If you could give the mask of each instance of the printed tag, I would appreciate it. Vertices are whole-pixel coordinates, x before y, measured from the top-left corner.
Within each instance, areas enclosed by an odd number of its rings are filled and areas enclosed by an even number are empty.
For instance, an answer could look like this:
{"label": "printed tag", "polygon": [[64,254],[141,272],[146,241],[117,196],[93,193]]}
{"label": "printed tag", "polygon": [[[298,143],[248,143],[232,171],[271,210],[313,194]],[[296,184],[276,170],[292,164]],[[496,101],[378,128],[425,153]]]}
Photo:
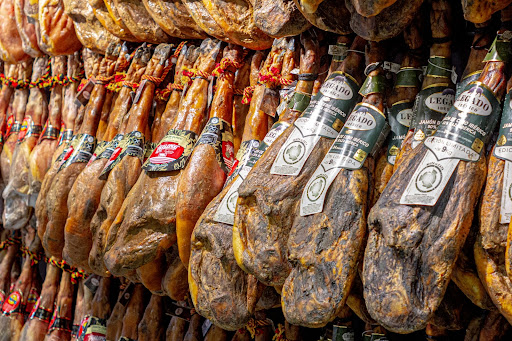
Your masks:
{"label": "printed tag", "polygon": [[414,148],[435,132],[445,115],[453,105],[455,98],[455,91],[452,89],[447,87],[447,83],[442,85],[434,85],[421,90],[417,97],[417,105],[414,109],[414,121],[411,126],[415,128],[413,137],[412,146]]}
{"label": "printed tag", "polygon": [[184,320],[189,321],[192,315],[191,311],[192,309],[193,308],[187,307],[185,302],[172,302],[171,300],[171,303],[166,305],[165,304],[166,314],[173,316],[175,316]]}
{"label": "printed tag", "polygon": [[503,178],[503,185],[501,202],[500,219],[500,224],[508,224],[511,222],[512,212],[512,161],[505,161],[505,166]]}
{"label": "printed tag", "polygon": [[217,117],[214,117],[209,120],[199,138],[194,148],[200,145],[205,145],[203,144],[211,145],[215,150],[217,162],[226,174],[229,174],[234,163],[235,157],[234,152],[233,137],[231,125],[227,122]]}
{"label": "printed tag", "polygon": [[338,43],[340,44],[333,45],[329,45],[328,54],[334,56],[345,56],[347,55],[348,47],[346,44],[344,44]]}
{"label": "printed tag", "polygon": [[161,171],[171,171],[183,169],[193,149],[196,142],[197,136],[194,132],[186,130],[174,129],[170,129],[153,151],[142,167],[146,172]]}
{"label": "printed tag", "polygon": [[135,94],[133,99],[132,104],[133,105],[137,104],[141,97],[143,91],[148,81],[149,80],[143,79],[145,80],[142,80]]}
{"label": "printed tag", "polygon": [[500,106],[498,101],[492,91],[480,82],[474,82],[469,85],[465,91],[461,94],[439,126],[434,136],[430,137],[425,140],[425,144],[436,156],[440,160],[448,158],[455,158],[468,161],[478,161],[484,146],[488,141],[489,136],[493,129],[497,121]]}
{"label": "printed tag", "polygon": [[428,150],[425,156],[417,168],[411,179],[400,200],[400,204],[411,205],[417,205],[434,206],[454,172],[460,160],[458,159],[450,159],[438,160],[433,152]]}
{"label": "printed tag", "polygon": [[105,178],[112,169],[121,162],[121,160],[127,156],[130,156],[139,158],[141,162],[143,161],[144,151],[145,138],[143,133],[138,131],[133,131],[133,132],[126,134],[118,145],[114,150],[111,155],[104,168],[100,174],[100,178]]}
{"label": "printed tag", "polygon": [[47,121],[41,133],[41,137],[38,143],[42,142],[41,141],[46,139],[55,140],[59,139],[60,131],[60,130],[50,124],[49,125],[49,121]]}
{"label": "printed tag", "polygon": [[93,80],[89,80],[81,90],[77,93],[76,98],[76,99],[80,105],[86,106],[89,100],[95,84]]}
{"label": "printed tag", "polygon": [[79,324],[79,329],[77,333],[77,340],[79,341],[83,341],[85,337],[85,334],[89,323],[90,317],[90,315],[85,315],[82,319],[80,325]]}
{"label": "printed tag", "polygon": [[72,331],[72,323],[71,319],[64,317],[60,317],[58,316],[60,312],[60,307],[58,307],[58,308],[54,310],[53,316],[51,322],[50,320],[48,332],[49,333],[54,330]]}
{"label": "printed tag", "polygon": [[214,216],[214,220],[218,222],[233,225],[234,223],[234,216],[238,195],[238,189],[256,162],[268,148],[290,125],[289,123],[277,121],[259,145],[257,149],[253,149],[251,154],[246,164],[242,167],[241,167],[230,188],[222,200]]}
{"label": "printed tag", "polygon": [[272,117],[275,117],[278,106],[279,108],[280,96],[277,90],[265,87],[263,91],[264,91],[260,101],[258,110],[259,110]]}
{"label": "printed tag", "polygon": [[84,284],[92,293],[94,295],[99,286],[100,282],[100,276],[98,275],[91,275],[85,280]]}
{"label": "printed tag", "polygon": [[205,337],[212,325],[212,322],[208,319],[206,319],[203,324],[202,327],[202,331],[203,337]]}
{"label": "printed tag", "polygon": [[97,158],[102,159],[110,159],[110,158],[123,139],[124,135],[122,134],[117,134],[112,140],[105,145],[103,150],[98,150],[98,154]]}
{"label": "printed tag", "polygon": [[498,135],[498,139],[493,152],[494,156],[503,160],[512,161],[512,109],[511,94],[510,92],[506,95],[505,102],[503,108],[499,131]]}
{"label": "printed tag", "polygon": [[384,61],[382,65],[383,70],[389,71],[396,74],[399,72],[400,68],[400,64],[392,62],[386,61]]}
{"label": "printed tag", "polygon": [[354,330],[351,328],[346,326],[342,326],[334,325],[333,328],[333,333],[332,340],[335,341],[354,341],[355,337]]}
{"label": "printed tag", "polygon": [[381,136],[389,131],[386,127],[386,117],[379,109],[371,105],[364,103],[359,103],[347,120],[343,129],[318,167],[306,185],[301,198],[300,211],[300,216],[305,216],[322,212],[326,195],[332,183],[342,169],[355,170],[360,169],[363,165],[367,157],[371,153]]}
{"label": "printed tag", "polygon": [[310,154],[321,137],[334,139],[343,126],[350,112],[358,99],[358,83],[348,75],[341,72],[332,72],[321,88],[318,94],[313,97],[309,105],[302,115],[295,121],[293,130],[286,141],[281,148],[271,168],[271,174],[288,175],[298,175]]}
{"label": "printed tag", "polygon": [[254,139],[254,140],[243,141],[241,144],[236,156],[234,164],[230,173],[226,181],[226,185],[230,183],[238,174],[243,167],[249,162],[250,157],[254,151],[259,147],[260,141]]}
{"label": "printed tag", "polygon": [[50,322],[52,315],[52,311],[43,307],[40,306],[40,296],[30,315],[29,319],[38,319],[45,322]]}
{"label": "printed tag", "polygon": [[84,341],[106,341],[106,320],[91,316],[88,322],[84,337]]}
{"label": "printed tag", "polygon": [[403,67],[398,70],[395,88],[420,88],[423,77],[421,68]]}
{"label": "printed tag", "polygon": [[412,107],[413,109],[414,102],[406,101],[396,102],[390,109],[388,117],[391,130],[391,132],[387,152],[387,162],[394,166],[397,157],[401,149],[402,144],[408,132],[412,120],[413,112]]}
{"label": "printed tag", "polygon": [[94,162],[98,157],[98,155],[101,155],[109,144],[109,141],[98,141],[96,147],[94,150],[94,152],[87,165],[88,165]]}
{"label": "printed tag", "polygon": [[8,116],[6,127],[6,130],[5,135],[7,139],[10,136],[15,120],[14,114],[13,116],[12,114]]}
{"label": "printed tag", "polygon": [[94,136],[87,134],[77,134],[73,139],[69,148],[68,149],[66,154],[63,158],[63,162],[60,167],[59,171],[65,168],[74,163],[87,163],[92,156],[94,149],[96,145],[96,140]]}
{"label": "printed tag", "polygon": [[126,306],[128,303],[134,290],[135,286],[133,282],[130,282],[123,291],[123,292],[118,301],[121,305]]}
{"label": "printed tag", "polygon": [[59,146],[63,143],[66,143],[71,141],[73,137],[73,130],[71,129],[61,129],[60,137],[58,146]]}
{"label": "printed tag", "polygon": [[21,313],[22,311],[22,306],[23,296],[22,291],[18,289],[16,290],[10,294],[4,302],[2,308],[3,315],[8,316],[12,315],[10,314]]}
{"label": "printed tag", "polygon": [[456,93],[455,98],[459,98],[460,94],[465,90],[468,85],[469,84],[473,82],[478,80],[482,72],[482,70],[478,70],[468,75],[461,80],[456,86]]}
{"label": "printed tag", "polygon": [[30,291],[29,296],[28,296],[25,308],[25,314],[30,314],[32,311],[39,298],[39,294],[36,288],[31,288]]}

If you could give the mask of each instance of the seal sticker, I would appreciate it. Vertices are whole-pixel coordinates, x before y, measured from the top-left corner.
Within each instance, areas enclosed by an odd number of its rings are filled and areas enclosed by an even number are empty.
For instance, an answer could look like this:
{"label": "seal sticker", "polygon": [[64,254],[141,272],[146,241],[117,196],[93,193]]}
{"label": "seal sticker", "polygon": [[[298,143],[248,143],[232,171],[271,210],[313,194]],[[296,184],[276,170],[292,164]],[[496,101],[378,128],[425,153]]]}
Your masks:
{"label": "seal sticker", "polygon": [[272,127],[263,140],[259,145],[257,149],[253,149],[246,164],[239,169],[237,175],[233,177],[234,179],[228,191],[222,200],[214,216],[214,220],[218,222],[233,225],[234,221],[234,216],[238,195],[238,188],[247,176],[254,165],[257,161],[274,141],[291,125],[286,122],[281,122],[277,121]]}
{"label": "seal sticker", "polygon": [[59,129],[53,126],[47,121],[42,131],[40,140],[37,142],[40,143],[44,140],[47,139],[51,140],[55,140],[59,139],[60,131]]}
{"label": "seal sticker", "polygon": [[227,175],[230,172],[235,160],[233,140],[233,136],[231,126],[228,122],[216,117],[214,117],[209,120],[199,138],[194,148],[200,145],[210,145],[214,148],[217,161],[219,165]]}
{"label": "seal sticker", "polygon": [[25,308],[25,312],[26,314],[30,314],[38,300],[39,296],[39,294],[36,288],[31,288],[29,294]]}
{"label": "seal sticker", "polygon": [[305,111],[294,123],[294,128],[281,148],[271,168],[271,174],[286,175],[298,175],[310,154],[321,137],[333,139],[337,136],[359,96],[357,92],[358,88],[357,82],[347,74],[337,71],[330,74],[328,78],[322,86],[318,94],[313,97]]}
{"label": "seal sticker", "polygon": [[160,171],[171,171],[183,169],[193,149],[196,142],[197,136],[194,132],[186,130],[174,129],[170,129],[158,144],[144,164],[142,168],[147,172]]}
{"label": "seal sticker", "polygon": [[372,153],[385,138],[389,131],[385,116],[378,108],[366,103],[361,103],[356,106],[354,110],[347,120],[343,129],[306,185],[302,194],[300,205],[300,215],[305,216],[322,212],[326,196],[329,188],[339,173],[343,169],[352,170],[356,170],[361,168],[370,153]]}

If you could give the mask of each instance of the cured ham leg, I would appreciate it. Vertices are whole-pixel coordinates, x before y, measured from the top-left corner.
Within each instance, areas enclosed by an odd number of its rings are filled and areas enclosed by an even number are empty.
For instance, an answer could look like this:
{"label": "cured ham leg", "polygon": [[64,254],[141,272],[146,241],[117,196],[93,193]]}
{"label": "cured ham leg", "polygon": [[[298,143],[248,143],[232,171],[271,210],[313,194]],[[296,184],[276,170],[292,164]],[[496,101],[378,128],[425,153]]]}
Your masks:
{"label": "cured ham leg", "polygon": [[[24,117],[13,152],[8,183],[2,195],[5,201],[3,216],[3,222],[5,227],[9,229],[20,229],[26,225],[32,213],[27,204],[27,197],[29,186],[28,179],[29,167],[29,157],[41,134],[42,130],[42,125],[48,114],[48,106],[44,89],[38,86],[30,87],[29,95]],[[32,84],[39,84],[49,77],[49,59],[45,57],[34,59],[31,81]]]}
{"label": "cured ham leg", "polygon": [[12,159],[14,151],[25,113],[29,94],[28,85],[30,77],[32,73],[32,61],[17,64],[17,76],[18,82],[23,82],[26,86],[19,87],[14,92],[12,107],[13,112],[7,119],[7,128],[4,145],[0,157],[0,164],[2,176],[5,184],[9,184],[9,178]]}
{"label": "cured ham leg", "polygon": [[75,309],[73,315],[73,323],[71,335],[71,341],[77,341],[82,319],[84,315],[85,302],[84,285],[84,280],[80,280],[77,285],[77,293],[75,303]]}
{"label": "cured ham leg", "polygon": [[144,312],[142,319],[138,325],[138,334],[137,341],[161,341],[165,336],[165,331],[163,327],[163,297],[155,295],[152,295],[150,300]]}
{"label": "cured ham leg", "polygon": [[121,333],[121,338],[126,341],[133,340],[137,340],[139,333],[139,325],[145,313],[144,300],[144,286],[140,284],[136,284],[130,297],[130,299],[126,307],[126,312],[124,315],[122,325],[123,323],[123,327]]}
{"label": "cured ham leg", "polygon": [[[75,100],[78,83],[73,83],[65,89],[63,104],[61,133],[59,140],[59,144],[52,156],[51,165],[42,179],[41,183],[34,179],[32,172],[33,168],[31,170],[33,181],[31,181],[32,193],[38,193],[35,208],[35,215],[37,219],[38,235],[41,240],[43,238],[48,218],[46,203],[47,194],[51,186],[52,182],[60,167],[63,156],[71,141],[75,127],[75,121],[81,116],[80,112],[84,109],[80,109]],[[82,68],[79,54],[76,53],[68,57],[68,76],[77,72]],[[92,63],[90,59],[97,59],[92,56],[85,60],[87,64]]]}
{"label": "cured ham leg", "polygon": [[[100,174],[122,136],[124,132],[120,130],[123,122],[127,120],[127,115],[132,103],[131,96],[132,88],[128,86],[122,86],[109,117],[109,124],[103,137],[104,142],[99,143],[90,161],[76,179],[68,195],[68,213],[64,233],[64,240],[63,259],[73,265],[90,271],[88,260],[93,238],[96,233],[90,229],[90,223],[98,206],[102,189],[107,180],[99,178]],[[125,79],[125,84],[134,83],[139,83],[150,57],[150,50],[144,46],[136,51]]]}
{"label": "cured ham leg", "polygon": [[[490,124],[496,115],[496,110],[505,90],[504,62],[492,58],[486,63],[478,82],[472,83],[459,97],[434,134],[405,156],[379,199],[369,214],[369,237],[365,253],[363,277],[365,299],[370,313],[385,329],[404,333],[424,328],[443,298],[458,256],[461,251],[471,226],[473,215],[486,175],[486,156],[482,152],[493,128]],[[435,149],[435,143],[445,141],[461,146],[460,134],[456,127],[448,128],[447,122],[455,117],[461,117],[462,124],[478,117],[472,110],[459,110],[467,98],[475,98],[470,94],[484,87],[490,102],[486,120],[487,124],[479,123],[483,134],[478,137],[471,134],[465,137],[470,141],[477,137],[481,143],[480,147],[469,147],[467,156],[447,159],[437,154],[442,149]],[[430,157],[440,161],[433,161],[436,166],[441,161],[444,174],[433,172],[437,176],[442,176],[445,182],[437,184],[438,189],[430,195],[413,198],[410,195],[423,188],[419,174]],[[432,4],[434,10],[445,8],[449,3],[435,0]],[[454,129],[450,139],[446,135],[449,129]]]}
{"label": "cured ham leg", "polygon": [[49,326],[48,333],[44,340],[47,341],[67,341],[71,340],[71,336],[73,321],[73,309],[74,286],[71,281],[71,272],[63,271],[60,282],[58,295],[56,301],[55,308]]}
{"label": "cured ham leg", "polygon": [[19,242],[15,242],[16,236],[19,232],[13,232],[7,239],[11,244],[7,247],[6,252],[0,264],[0,305],[3,305],[4,302],[9,293],[9,289],[11,282],[11,270],[16,259],[19,249]]}
{"label": "cured ham leg", "polygon": [[111,225],[120,209],[126,196],[136,181],[140,173],[143,159],[144,134],[148,128],[148,120],[153,103],[155,88],[165,76],[168,70],[168,58],[170,54],[171,46],[167,44],[161,44],[156,49],[148,64],[143,77],[143,83],[138,90],[133,104],[129,112],[125,130],[126,134],[123,138],[122,146],[118,147],[109,160],[101,176],[109,176],[102,190],[98,208],[91,221],[91,230],[96,232],[96,238],[93,242],[93,246],[89,255],[89,265],[95,273],[103,275],[108,274],[103,261],[107,236]]}
{"label": "cured ham leg", "polygon": [[[118,294],[118,299],[114,306],[106,324],[106,336],[107,340],[118,340],[121,335],[121,333],[123,326],[123,317],[126,312],[126,302],[121,304],[121,300],[126,301],[123,297],[124,289],[126,286],[122,284],[127,280],[121,282],[119,287]],[[125,295],[130,295],[130,293],[125,293]]]}
{"label": "cured ham leg", "polygon": [[[59,142],[60,128],[64,123],[62,115],[63,108],[64,86],[58,80],[51,91],[48,109],[49,112],[48,119],[42,129],[41,135],[36,145],[29,156],[28,165],[29,170],[28,175],[28,185],[29,205],[34,206],[41,187],[41,183],[52,162],[52,158],[58,146]],[[78,54],[75,58],[62,56],[52,58],[52,76],[56,79],[62,78],[62,75],[66,75],[66,65],[68,60],[71,63],[68,67],[75,71],[68,75],[70,82],[70,87],[74,86],[78,79],[71,80],[71,78],[78,76],[79,68]],[[74,112],[70,107],[70,114]]]}
{"label": "cured ham leg", "polygon": [[187,321],[183,319],[173,316],[170,321],[169,325],[166,332],[166,341],[183,341],[185,334],[187,330]]}
{"label": "cured ham leg", "polygon": [[[233,115],[233,86],[236,69],[242,62],[242,49],[236,46],[229,45],[224,52],[223,59],[229,62],[228,66],[220,75],[216,83],[217,89],[213,99],[209,122],[199,139],[185,167],[182,171],[177,188],[176,211],[176,228],[180,258],[187,267],[190,255],[190,239],[196,222],[208,204],[221,190],[234,163],[234,150],[231,123]],[[264,135],[268,126],[268,117],[254,118],[264,121],[256,130],[261,126],[264,130],[262,134]],[[214,143],[210,142],[212,132],[218,136]]]}
{"label": "cured ham leg", "polygon": [[11,63],[18,63],[22,61],[26,62],[31,57],[24,52],[22,40],[17,29],[15,11],[15,0],[8,0],[0,2],[0,56],[2,60]]}
{"label": "cured ham leg", "polygon": [[[350,52],[343,62],[333,60],[329,77],[318,94],[311,101],[307,108],[294,124],[285,130],[265,152],[251,170],[239,188],[237,206],[234,219],[233,234],[233,245],[236,259],[241,268],[253,275],[264,284],[275,286],[282,286],[291,269],[287,257],[286,246],[295,215],[289,212],[294,212],[305,185],[328,150],[356,102],[358,97],[357,91],[361,82],[364,59],[360,52]],[[367,42],[357,37],[351,45],[351,51],[361,51]],[[323,108],[326,102],[336,114],[336,118],[329,118],[329,122],[325,121],[326,110]],[[314,129],[303,134],[301,131],[313,125]],[[333,93],[326,89],[332,86],[338,89]],[[344,91],[344,96],[337,92]],[[321,121],[325,123],[313,123]]]}
{"label": "cured ham leg", "polygon": [[[85,339],[92,338],[106,339],[106,325],[108,317],[111,315],[110,292],[113,280],[112,278],[104,277],[99,277],[99,285],[90,304],[90,307],[86,307],[86,325],[84,326],[85,332],[84,330]],[[88,290],[86,287],[84,290]],[[82,323],[83,326],[84,321]]]}
{"label": "cured ham leg", "polygon": [[[263,150],[271,141],[270,136],[277,136],[279,130],[273,128],[267,136],[269,116],[261,108],[261,103],[278,103],[277,93],[266,90],[267,86],[259,84],[255,89],[245,124],[242,146],[237,156],[238,165],[224,189],[209,204],[199,219],[192,235],[189,269],[189,282],[192,301],[197,311],[217,325],[227,330],[235,330],[243,327],[253,313],[261,291],[248,287],[256,284],[254,280],[249,280],[247,275],[236,263],[233,253],[232,225],[219,218],[219,213],[224,202],[232,195],[236,198],[236,189],[253,160],[253,155]],[[267,71],[271,66],[283,74],[290,70],[281,71],[282,66],[290,69],[296,68],[297,61],[291,56],[292,62],[283,66],[283,57],[295,54],[295,44],[288,44],[293,49],[286,49],[287,45],[275,45],[261,69]],[[311,37],[307,36],[303,40],[304,47],[301,51],[301,73],[316,73],[318,66],[318,46],[313,42]],[[259,76],[262,55],[255,54],[252,61],[251,83],[255,83]],[[300,108],[289,110],[282,113],[276,126],[283,128],[287,124],[287,118],[299,116]],[[311,92],[313,81],[298,81],[296,91],[303,93],[307,101],[307,94]]]}
{"label": "cured ham leg", "polygon": [[[288,240],[288,259],[292,267],[291,271],[282,288],[282,306],[286,320],[292,324],[310,327],[322,327],[335,318],[344,305],[354,278],[357,274],[357,265],[360,254],[363,250],[366,236],[366,221],[370,192],[369,182],[373,162],[371,154],[386,124],[386,117],[384,113],[384,94],[386,89],[383,84],[384,76],[382,68],[378,67],[368,74],[368,78],[360,92],[364,97],[347,119],[345,126],[329,151],[304,188],[300,204],[291,214],[295,216]],[[384,56],[382,46],[371,41],[367,54],[368,65],[380,65]],[[363,116],[376,122],[372,127],[361,132],[353,122],[359,122]],[[323,192],[317,193],[315,187],[319,178],[326,182]],[[367,145],[352,149],[350,142],[359,140],[367,141]],[[368,157],[358,157],[355,152],[363,149]]]}
{"label": "cured ham leg", "polygon": [[[162,171],[148,171],[142,172],[137,182],[124,201],[122,206],[110,229],[105,255],[105,263],[110,272],[115,275],[121,275],[144,265],[155,259],[162,251],[167,249],[176,242],[175,221],[176,190],[180,172],[189,156],[196,137],[202,129],[206,121],[205,114],[207,102],[208,81],[202,77],[196,77],[188,89],[184,97],[181,101],[177,115],[171,127],[169,144],[183,146],[183,152],[176,162],[159,166]],[[198,70],[203,74],[210,74],[214,69],[217,56],[220,51],[221,43],[215,40],[207,39],[201,43]]]}
{"label": "cured ham leg", "polygon": [[[0,331],[1,329],[0,338],[1,341],[19,341],[23,326],[25,322],[25,315],[24,307],[26,306],[29,296],[32,283],[34,278],[35,268],[31,261],[30,256],[25,256],[20,276],[16,281],[8,297],[4,300],[2,308],[3,315],[0,318]],[[23,239],[24,246],[31,251],[38,251],[39,240],[35,238],[35,230],[29,228]]]}
{"label": "cured ham leg", "polygon": [[39,49],[37,34],[38,36],[39,25],[36,25],[34,21],[29,19],[29,17],[25,11],[25,0],[14,0],[14,11],[17,29],[21,40],[22,46],[23,51],[30,56],[34,58],[43,56],[43,52]]}
{"label": "cured ham leg", "polygon": [[[84,121],[79,130],[77,131],[69,150],[62,160],[62,164],[54,178],[46,196],[46,203],[48,219],[42,240],[46,253],[60,259],[62,258],[62,250],[64,246],[64,228],[68,212],[67,203],[68,194],[76,178],[85,167],[91,156],[96,142],[95,137],[99,121],[107,90],[102,82],[100,81],[95,84],[86,107],[86,111],[84,115]],[[119,54],[120,46],[111,46],[111,49],[100,65],[99,77],[109,77],[113,75],[115,70],[116,60]]]}
{"label": "cured ham leg", "polygon": [[50,263],[47,265],[46,276],[42,289],[41,294],[29,317],[29,319],[25,324],[21,336],[20,341],[44,341],[46,336],[54,309],[54,305],[59,289],[59,284],[61,276],[61,270]]}

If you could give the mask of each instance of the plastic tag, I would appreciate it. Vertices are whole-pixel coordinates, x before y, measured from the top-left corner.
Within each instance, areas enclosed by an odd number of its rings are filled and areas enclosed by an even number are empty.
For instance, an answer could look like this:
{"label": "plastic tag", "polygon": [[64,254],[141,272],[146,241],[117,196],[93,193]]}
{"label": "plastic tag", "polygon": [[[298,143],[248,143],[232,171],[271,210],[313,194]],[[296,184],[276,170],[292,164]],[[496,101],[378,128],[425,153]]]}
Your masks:
{"label": "plastic tag", "polygon": [[101,277],[97,275],[91,275],[85,280],[84,285],[92,292],[93,296],[96,292],[99,286],[100,282],[99,278]]}
{"label": "plastic tag", "polygon": [[212,325],[212,322],[208,319],[206,319],[203,324],[202,327],[202,331],[203,337],[205,337]]}
{"label": "plastic tag", "polygon": [[505,161],[505,165],[503,177],[503,184],[501,201],[500,220],[500,224],[508,224],[511,222],[512,212],[512,161]]}
{"label": "plastic tag", "polygon": [[81,90],[77,93],[76,98],[79,104],[83,105],[83,106],[87,105],[87,104],[89,100],[95,84],[93,80],[89,80]]}

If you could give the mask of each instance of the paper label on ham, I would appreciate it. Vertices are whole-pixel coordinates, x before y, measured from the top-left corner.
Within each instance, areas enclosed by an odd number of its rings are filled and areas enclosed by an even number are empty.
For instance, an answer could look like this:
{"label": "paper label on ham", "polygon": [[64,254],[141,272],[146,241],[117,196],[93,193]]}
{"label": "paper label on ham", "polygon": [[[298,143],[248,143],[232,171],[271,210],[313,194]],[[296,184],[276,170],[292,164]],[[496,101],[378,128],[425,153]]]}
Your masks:
{"label": "paper label on ham", "polygon": [[6,130],[5,135],[7,139],[10,135],[15,121],[14,114],[13,116],[12,114],[8,116],[6,127]]}
{"label": "paper label on ham", "polygon": [[144,161],[145,163],[150,156],[151,156],[157,145],[157,143],[155,142],[148,141],[145,143],[144,150]]}
{"label": "paper label on ham", "polygon": [[78,92],[76,96],[76,101],[80,104],[84,106],[87,105],[88,102],[90,98],[95,84],[93,80],[88,80],[88,81]]}
{"label": "paper label on ham", "polygon": [[322,136],[323,137],[334,139],[342,128],[350,112],[356,103],[358,96],[358,84],[353,78],[342,72],[332,72],[321,88],[318,94],[313,97],[303,114],[295,121],[293,130],[286,141],[281,148],[271,168],[271,174],[286,175],[290,175],[295,176],[299,174],[310,154]]}
{"label": "paper label on ham", "polygon": [[445,115],[453,105],[455,98],[455,91],[447,86],[449,84],[434,85],[433,85],[421,90],[417,97],[414,109],[414,120],[411,125],[415,128],[413,137],[412,146],[414,148],[422,142],[428,137],[433,135]]}
{"label": "paper label on ham", "polygon": [[60,312],[60,307],[56,307],[54,310],[51,321],[50,320],[48,332],[50,333],[51,331],[56,330],[71,331],[72,327],[72,323],[71,319],[65,317],[61,317],[59,316]]}
{"label": "paper label on ham", "polygon": [[491,134],[497,122],[500,112],[500,105],[492,91],[483,84],[479,82],[473,82],[461,94],[441,123],[433,136],[426,139],[425,144],[436,156],[440,160],[450,158],[455,158],[467,161],[479,161],[481,153]]}
{"label": "paper label on ham", "polygon": [[478,80],[482,72],[482,70],[478,70],[464,77],[456,86],[456,94],[455,98],[459,98],[460,94],[465,90],[468,85],[469,84],[473,82]]}
{"label": "paper label on ham", "polygon": [[186,130],[174,129],[170,129],[158,144],[144,164],[142,168],[147,172],[155,172],[180,170],[184,168],[196,142],[197,136],[194,132]]}
{"label": "paper label on ham", "polygon": [[216,117],[212,117],[208,122],[202,132],[194,148],[200,145],[209,145],[214,147],[216,159],[219,165],[226,174],[230,172],[235,160],[232,129],[231,126],[228,122]]}
{"label": "paper label on ham", "polygon": [[113,139],[106,144],[103,150],[98,150],[94,152],[96,153],[97,151],[98,155],[97,158],[102,159],[110,159],[110,158],[123,139],[124,134],[117,134]]}
{"label": "paper label on ham", "polygon": [[494,149],[494,156],[503,160],[512,161],[512,110],[511,93],[509,92],[506,96],[505,103],[504,103],[498,136],[498,140]]}
{"label": "paper label on ham", "polygon": [[110,157],[100,175],[100,177],[104,177],[118,164],[119,164],[124,157],[129,156],[136,157],[143,161],[144,151],[145,138],[143,133],[138,131],[133,131],[123,136],[122,140],[118,144],[116,148],[113,151]]}
{"label": "paper label on ham", "polygon": [[458,159],[450,159],[438,160],[433,152],[428,150],[421,162],[416,169],[400,200],[400,204],[409,205],[415,205],[434,206],[439,198],[457,166],[460,160]]}
{"label": "paper label on ham", "polygon": [[26,304],[25,309],[25,314],[30,314],[32,311],[39,298],[39,294],[36,288],[31,288]]}
{"label": "paper label on ham", "polygon": [[66,143],[72,140],[73,136],[74,133],[72,129],[64,129],[64,125],[61,129],[59,142],[58,146],[59,146],[63,143]]}
{"label": "paper label on ham", "polygon": [[59,139],[60,131],[60,130],[50,124],[49,125],[49,121],[47,121],[41,133],[41,137],[38,143],[42,142],[41,141],[46,139],[55,140]]}
{"label": "paper label on ham", "polygon": [[91,317],[88,315],[86,315],[82,318],[77,335],[77,339],[80,341],[82,341],[84,340],[86,331]]}
{"label": "paper label on ham", "polygon": [[65,168],[74,163],[87,163],[92,156],[94,149],[96,145],[96,139],[94,136],[87,134],[79,134],[74,137],[66,154],[63,158],[59,171]]}
{"label": "paper label on ham", "polygon": [[407,67],[403,67],[398,70],[395,88],[420,88],[423,77],[423,72],[421,68]]}
{"label": "paper label on ham", "polygon": [[391,130],[387,152],[387,162],[394,166],[397,155],[400,151],[403,142],[411,124],[412,117],[413,113],[412,108],[415,102],[411,101],[402,101],[394,104],[389,110],[388,118]]}
{"label": "paper label on ham", "polygon": [[260,142],[261,141],[253,139],[254,140],[243,141],[241,144],[236,156],[234,164],[230,173],[226,181],[226,184],[230,183],[239,172],[248,163],[250,158],[254,151],[259,148]]}
{"label": "paper label on ham", "polygon": [[15,313],[22,313],[22,307],[21,307],[23,299],[23,295],[21,291],[18,289],[10,294],[4,302],[2,308],[3,315],[8,316]]}
{"label": "paper label on ham", "polygon": [[245,165],[241,167],[236,176],[235,176],[230,188],[222,200],[214,216],[214,220],[218,222],[233,225],[234,223],[234,216],[238,195],[238,188],[249,173],[249,172],[257,161],[274,141],[291,125],[286,122],[281,122],[277,121],[272,127],[263,140],[259,145],[257,149],[253,149]]}
{"label": "paper label on ham", "polygon": [[512,161],[505,161],[505,166],[503,178],[503,185],[501,201],[500,220],[500,224],[508,224],[511,222],[512,212]]}
{"label": "paper label on ham", "polygon": [[39,297],[36,304],[33,308],[31,313],[29,317],[30,320],[34,319],[38,319],[45,322],[50,322],[52,315],[52,311],[40,306],[40,302],[41,298]]}
{"label": "paper label on ham", "polygon": [[91,316],[87,324],[87,329],[86,329],[83,341],[106,341],[106,320]]}
{"label": "paper label on ham", "polygon": [[369,104],[363,103],[359,103],[356,107],[347,120],[342,130],[324,158],[304,188],[301,199],[300,208],[300,215],[305,216],[322,212],[326,195],[332,183],[342,169],[355,170],[360,169],[368,156],[373,150],[379,140],[383,140],[389,131],[387,124],[385,115],[377,108]]}

